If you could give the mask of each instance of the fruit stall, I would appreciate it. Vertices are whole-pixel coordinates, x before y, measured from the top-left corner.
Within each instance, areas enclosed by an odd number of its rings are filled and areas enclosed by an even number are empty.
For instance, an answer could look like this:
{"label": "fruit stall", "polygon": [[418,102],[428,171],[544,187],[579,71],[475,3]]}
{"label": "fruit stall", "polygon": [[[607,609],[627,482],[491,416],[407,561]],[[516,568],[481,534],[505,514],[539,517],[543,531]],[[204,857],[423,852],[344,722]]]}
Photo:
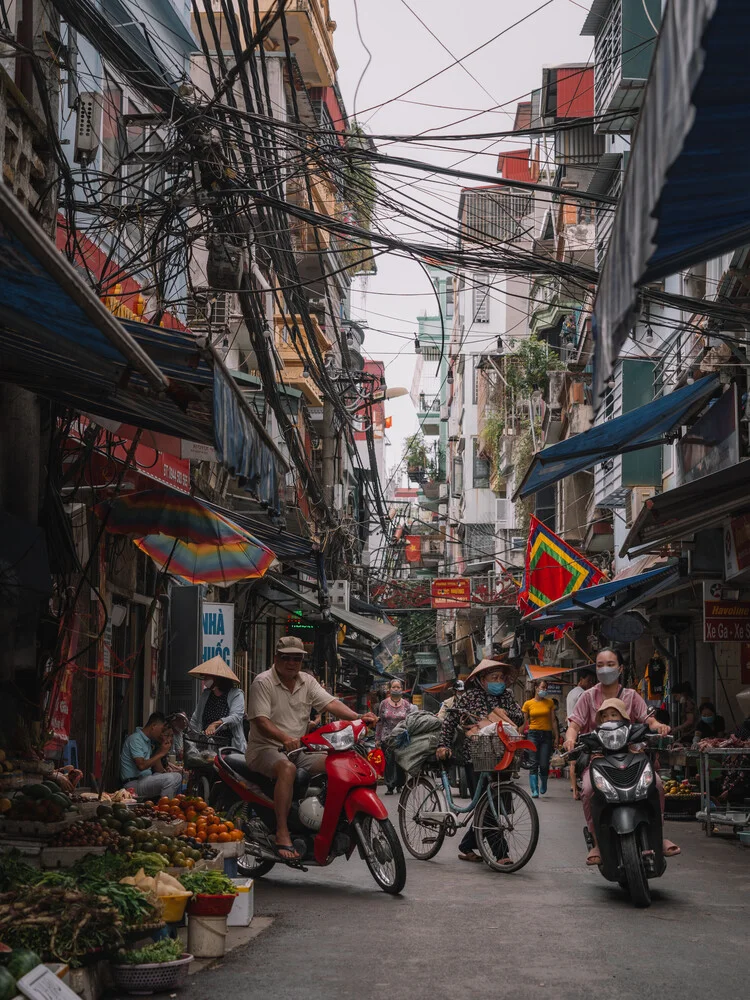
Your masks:
{"label": "fruit stall", "polygon": [[35,775],[32,783],[20,783],[2,801],[0,820],[0,1000],[8,1000],[20,994],[33,996],[32,982],[45,965],[57,975],[64,974],[75,992],[94,1000],[110,985],[122,992],[174,991],[184,980],[193,957],[217,957],[222,954],[228,917],[237,897],[248,890],[247,880],[231,880],[224,872],[244,846],[244,836],[200,798],[181,796],[141,804],[120,793],[115,797],[66,794],[52,781]]}

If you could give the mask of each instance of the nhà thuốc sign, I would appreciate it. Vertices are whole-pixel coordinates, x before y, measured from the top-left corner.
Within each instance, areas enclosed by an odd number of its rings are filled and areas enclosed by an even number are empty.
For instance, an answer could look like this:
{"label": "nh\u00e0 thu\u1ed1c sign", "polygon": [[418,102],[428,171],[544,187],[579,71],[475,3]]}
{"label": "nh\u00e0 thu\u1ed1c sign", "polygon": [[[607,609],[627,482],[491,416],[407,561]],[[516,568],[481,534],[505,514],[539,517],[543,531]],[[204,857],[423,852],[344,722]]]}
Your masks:
{"label": "nh\u00e0 thu\u1ed1c sign", "polygon": [[221,657],[229,668],[233,668],[234,644],[234,604],[225,604],[213,603],[204,601],[202,605],[202,663],[216,656]]}

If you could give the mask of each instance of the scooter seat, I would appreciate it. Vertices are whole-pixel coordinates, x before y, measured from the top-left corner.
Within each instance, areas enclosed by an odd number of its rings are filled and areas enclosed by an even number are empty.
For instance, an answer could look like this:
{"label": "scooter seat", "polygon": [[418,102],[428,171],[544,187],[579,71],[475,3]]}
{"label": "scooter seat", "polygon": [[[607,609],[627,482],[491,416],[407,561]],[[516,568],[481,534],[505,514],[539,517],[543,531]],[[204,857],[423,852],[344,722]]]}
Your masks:
{"label": "scooter seat", "polygon": [[[244,783],[256,786],[266,795],[272,798],[275,780],[259,772],[251,770],[247,764],[244,755],[238,752],[223,755],[222,759],[226,766]],[[304,794],[309,784],[310,774],[303,768],[298,768],[295,780],[293,795],[297,798]]]}

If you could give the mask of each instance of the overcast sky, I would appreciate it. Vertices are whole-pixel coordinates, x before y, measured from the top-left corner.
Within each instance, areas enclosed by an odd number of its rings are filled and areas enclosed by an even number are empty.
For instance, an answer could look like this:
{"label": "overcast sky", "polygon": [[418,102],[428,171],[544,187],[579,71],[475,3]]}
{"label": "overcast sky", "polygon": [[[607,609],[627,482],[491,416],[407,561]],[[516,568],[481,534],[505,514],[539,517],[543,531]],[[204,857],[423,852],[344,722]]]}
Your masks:
{"label": "overcast sky", "polygon": [[[592,40],[579,34],[591,0],[512,0],[357,0],[361,37],[373,58],[362,78],[368,57],[357,31],[354,0],[330,0],[331,14],[337,25],[334,41],[339,64],[339,81],[348,113],[375,135],[415,134],[430,130],[439,133],[466,134],[511,129],[517,102],[541,84],[541,69],[548,66],[592,60]],[[365,296],[353,295],[353,315],[370,325],[365,347],[370,356],[384,360],[388,385],[410,387],[415,358],[412,341],[418,315],[435,312],[435,300],[426,277],[418,264],[389,254],[378,258],[378,275],[367,279]],[[461,164],[470,170],[495,175],[499,151],[519,147],[518,140],[459,142],[443,150],[412,144],[396,144],[378,141],[380,151],[443,165]],[[474,184],[432,176],[405,190],[423,203],[455,219],[460,186]],[[386,464],[395,466],[402,455],[405,439],[417,429],[417,419],[409,397],[388,402],[393,421]],[[506,29],[510,30],[473,55],[402,97],[398,97]],[[383,225],[392,233],[405,232],[398,219],[387,219]],[[417,179],[418,173],[398,178],[401,183]]]}

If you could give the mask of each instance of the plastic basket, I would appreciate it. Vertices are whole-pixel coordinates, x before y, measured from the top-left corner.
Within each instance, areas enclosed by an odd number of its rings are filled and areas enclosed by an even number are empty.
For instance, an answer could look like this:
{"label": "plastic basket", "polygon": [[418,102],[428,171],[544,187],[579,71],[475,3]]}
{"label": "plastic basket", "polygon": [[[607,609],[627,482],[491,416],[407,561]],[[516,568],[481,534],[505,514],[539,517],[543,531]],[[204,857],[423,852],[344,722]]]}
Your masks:
{"label": "plastic basket", "polygon": [[236,894],[197,894],[188,904],[188,914],[190,917],[195,916],[224,916],[228,915],[232,908],[236,898]]}
{"label": "plastic basket", "polygon": [[183,985],[188,975],[189,965],[193,960],[192,954],[184,953],[181,958],[171,962],[138,965],[112,964],[111,968],[114,981],[117,988],[131,995],[149,995],[155,992],[167,992]]}
{"label": "plastic basket", "polygon": [[505,747],[498,736],[486,735],[467,738],[466,742],[472,766],[476,772],[489,771],[494,771],[496,766],[505,754]]}

